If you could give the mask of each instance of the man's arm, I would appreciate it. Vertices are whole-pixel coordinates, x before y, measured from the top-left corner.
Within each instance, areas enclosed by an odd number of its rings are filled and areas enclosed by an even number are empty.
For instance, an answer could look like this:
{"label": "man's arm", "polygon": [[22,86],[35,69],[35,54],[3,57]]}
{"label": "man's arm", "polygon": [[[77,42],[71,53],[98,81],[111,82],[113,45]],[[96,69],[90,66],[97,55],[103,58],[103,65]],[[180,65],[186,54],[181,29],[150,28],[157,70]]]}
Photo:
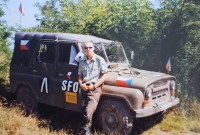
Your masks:
{"label": "man's arm", "polygon": [[94,87],[96,88],[100,86],[102,84],[103,84],[107,77],[107,73],[108,75],[107,70],[107,66],[105,61],[102,57],[100,60],[100,68],[102,76],[101,77],[95,84]]}
{"label": "man's arm", "polygon": [[90,85],[88,86],[88,90],[93,90],[98,87],[106,80],[107,76],[107,72],[104,73],[103,72],[101,78],[93,85],[91,82]]}
{"label": "man's arm", "polygon": [[95,83],[94,87],[97,88],[99,86],[106,80],[107,76],[107,72],[103,73],[102,74],[102,75],[100,79]]}
{"label": "man's arm", "polygon": [[85,82],[83,85],[82,74],[82,68],[81,70],[82,66],[82,60],[79,64],[78,73],[78,81],[80,86],[82,90],[87,91],[89,89],[87,88]]}
{"label": "man's arm", "polygon": [[78,75],[78,81],[80,86],[82,90],[87,91],[88,89],[86,85],[86,83],[83,83],[82,76],[83,75]]}

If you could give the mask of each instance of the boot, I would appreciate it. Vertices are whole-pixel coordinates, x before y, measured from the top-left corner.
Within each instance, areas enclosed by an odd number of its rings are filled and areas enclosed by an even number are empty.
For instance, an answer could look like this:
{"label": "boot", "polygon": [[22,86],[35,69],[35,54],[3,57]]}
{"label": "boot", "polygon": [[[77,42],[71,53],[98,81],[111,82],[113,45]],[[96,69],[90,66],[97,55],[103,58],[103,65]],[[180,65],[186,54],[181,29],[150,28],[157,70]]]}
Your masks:
{"label": "boot", "polygon": [[91,135],[91,133],[90,128],[85,129],[81,128],[82,129],[78,130],[78,134],[76,135]]}
{"label": "boot", "polygon": [[90,128],[88,128],[85,130],[85,134],[83,135],[91,135],[91,131]]}

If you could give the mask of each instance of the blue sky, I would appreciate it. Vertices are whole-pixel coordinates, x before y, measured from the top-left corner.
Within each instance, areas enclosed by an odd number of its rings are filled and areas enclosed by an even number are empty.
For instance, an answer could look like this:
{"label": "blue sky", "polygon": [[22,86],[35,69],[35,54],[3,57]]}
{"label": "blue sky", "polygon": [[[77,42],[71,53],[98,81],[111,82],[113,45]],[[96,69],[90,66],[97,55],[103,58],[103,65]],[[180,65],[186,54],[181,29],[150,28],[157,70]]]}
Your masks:
{"label": "blue sky", "polygon": [[5,15],[1,18],[5,20],[6,20],[8,26],[16,26],[20,24],[20,16],[19,7],[21,2],[22,4],[22,6],[25,16],[21,16],[21,23],[22,27],[26,27],[24,28],[35,26],[38,24],[39,24],[35,19],[34,15],[40,13],[38,8],[33,5],[38,2],[41,3],[43,3],[47,0],[8,0],[10,1],[6,2],[6,7],[5,5],[3,9],[5,13]]}
{"label": "blue sky", "polygon": [[[25,28],[26,28],[38,25],[40,23],[38,22],[37,22],[34,16],[36,14],[40,14],[40,12],[38,8],[34,6],[36,2],[43,3],[47,0],[10,0],[4,4],[6,4],[7,5],[3,6],[3,11],[4,9],[5,14],[1,19],[5,20],[7,23],[8,27],[15,26],[13,27],[18,26],[20,25],[20,14],[19,9],[20,3],[22,4],[22,8],[25,15],[26,16],[23,16],[21,15],[21,26]],[[11,45],[8,47],[12,50],[14,47],[14,40],[11,38],[9,38],[8,41],[9,41]],[[12,37],[14,37],[14,33],[13,32]],[[1,2],[0,2],[1,5],[3,3]]]}
{"label": "blue sky", "polygon": [[[48,0],[8,0],[8,2],[6,2],[6,6],[4,6],[5,15],[2,18],[7,21],[8,26],[19,26],[20,22],[20,17],[19,6],[21,2],[25,16],[21,16],[21,26],[26,28],[38,25],[39,24],[35,19],[34,15],[36,14],[40,14],[39,9],[33,5],[38,2],[41,3],[43,3]],[[155,6],[158,0],[151,0],[149,1],[153,2]]]}

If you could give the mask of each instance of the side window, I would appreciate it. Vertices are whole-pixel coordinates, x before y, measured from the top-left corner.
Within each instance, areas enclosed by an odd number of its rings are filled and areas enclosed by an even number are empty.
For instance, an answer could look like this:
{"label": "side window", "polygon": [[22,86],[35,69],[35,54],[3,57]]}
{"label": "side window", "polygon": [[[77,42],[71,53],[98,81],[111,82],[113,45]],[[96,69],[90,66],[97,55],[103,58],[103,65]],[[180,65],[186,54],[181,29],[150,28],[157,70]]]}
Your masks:
{"label": "side window", "polygon": [[66,43],[63,43],[59,45],[59,64],[66,65],[70,65],[68,64],[73,65],[77,65],[77,61],[76,63],[75,58],[77,54],[76,47],[75,49],[74,45]]}
{"label": "side window", "polygon": [[49,42],[47,43],[40,43],[37,54],[35,57],[35,60],[39,62],[48,63],[54,63],[55,61],[55,53],[56,47],[54,43]]}

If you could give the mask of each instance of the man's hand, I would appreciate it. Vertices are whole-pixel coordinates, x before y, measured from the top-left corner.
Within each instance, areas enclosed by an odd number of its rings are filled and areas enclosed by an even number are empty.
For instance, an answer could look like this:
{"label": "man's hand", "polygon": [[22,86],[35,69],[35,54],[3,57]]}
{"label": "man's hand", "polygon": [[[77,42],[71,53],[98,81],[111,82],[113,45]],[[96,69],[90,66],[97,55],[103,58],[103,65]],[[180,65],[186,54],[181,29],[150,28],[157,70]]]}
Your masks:
{"label": "man's hand", "polygon": [[87,91],[88,89],[85,82],[84,84],[82,80],[82,75],[78,75],[78,81],[80,86],[82,90]]}
{"label": "man's hand", "polygon": [[86,86],[86,83],[81,83],[83,84],[80,84],[81,89],[85,91],[89,90],[88,89],[88,86]]}
{"label": "man's hand", "polygon": [[94,90],[94,86],[91,82],[87,82],[88,86],[87,85],[88,90]]}

